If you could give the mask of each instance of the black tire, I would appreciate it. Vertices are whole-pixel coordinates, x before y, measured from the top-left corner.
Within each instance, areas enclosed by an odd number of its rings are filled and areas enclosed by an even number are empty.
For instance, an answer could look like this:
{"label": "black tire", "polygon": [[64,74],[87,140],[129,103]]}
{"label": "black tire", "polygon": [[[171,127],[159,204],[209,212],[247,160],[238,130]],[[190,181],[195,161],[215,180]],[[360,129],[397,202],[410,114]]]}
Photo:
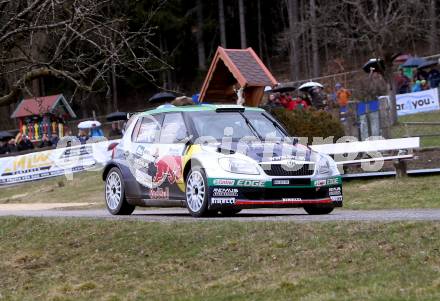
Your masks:
{"label": "black tire", "polygon": [[200,217],[212,215],[212,212],[207,210],[208,204],[208,196],[209,192],[208,187],[208,183],[205,172],[202,167],[197,166],[192,167],[185,180],[185,196],[186,206],[190,214],[194,217]]}
{"label": "black tire", "polygon": [[[113,215],[130,215],[134,210],[136,206],[129,204],[126,200],[125,191],[125,187],[122,175],[118,167],[111,168],[106,177],[105,188],[104,190],[107,209]],[[115,183],[119,180],[119,184]]]}
{"label": "black tire", "polygon": [[233,208],[229,209],[225,209],[220,211],[223,217],[224,216],[233,216],[240,212],[242,210],[237,208],[236,208]]}
{"label": "black tire", "polygon": [[312,205],[308,206],[305,206],[304,209],[309,215],[323,215],[331,213],[334,209],[334,207],[330,206],[321,206]]}

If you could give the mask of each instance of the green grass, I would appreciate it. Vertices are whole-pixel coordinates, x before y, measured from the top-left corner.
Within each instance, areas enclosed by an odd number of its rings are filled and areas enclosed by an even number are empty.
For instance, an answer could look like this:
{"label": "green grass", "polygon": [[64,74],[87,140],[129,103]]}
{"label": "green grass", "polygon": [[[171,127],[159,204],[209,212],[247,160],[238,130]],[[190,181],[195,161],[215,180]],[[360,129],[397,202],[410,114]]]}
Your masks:
{"label": "green grass", "polygon": [[64,203],[75,202],[103,203],[103,195],[104,183],[101,178],[101,172],[90,171],[73,174],[73,179],[71,180],[63,176],[36,181],[14,185],[14,186],[0,188],[0,204],[9,203],[43,203],[66,202]]}
{"label": "green grass", "polygon": [[440,300],[440,294],[440,223],[271,223],[203,222],[167,224],[136,221],[111,221],[25,218],[0,218],[0,299],[5,300]]}
{"label": "green grass", "polygon": [[[400,124],[401,125],[394,126],[391,131],[392,138],[399,138],[404,137],[409,134],[411,136],[417,136],[423,134],[440,134],[440,125],[412,125],[408,126],[409,132],[408,134],[404,125]],[[440,111],[435,111],[433,112],[421,113],[399,117],[398,122],[440,122]],[[436,136],[432,137],[421,137],[421,146],[424,147],[440,146],[440,136]]]}
{"label": "green grass", "polygon": [[344,208],[349,209],[374,209],[397,208],[440,208],[440,196],[439,192],[440,176],[422,176],[418,177],[410,177],[403,179],[390,178],[369,180],[355,180],[343,183],[344,203]]}

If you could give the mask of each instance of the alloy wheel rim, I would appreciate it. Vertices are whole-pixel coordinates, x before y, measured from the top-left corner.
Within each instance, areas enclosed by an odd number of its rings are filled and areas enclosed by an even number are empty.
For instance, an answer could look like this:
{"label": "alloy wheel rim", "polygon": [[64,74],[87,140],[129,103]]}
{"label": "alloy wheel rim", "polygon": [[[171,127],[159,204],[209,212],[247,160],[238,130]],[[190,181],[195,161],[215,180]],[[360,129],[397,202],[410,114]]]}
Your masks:
{"label": "alloy wheel rim", "polygon": [[115,210],[118,206],[121,200],[122,192],[122,185],[121,180],[119,176],[116,172],[112,172],[108,177],[106,183],[106,189],[105,189],[107,205],[111,210]]}
{"label": "alloy wheel rim", "polygon": [[204,181],[202,174],[198,171],[193,171],[188,178],[186,188],[186,198],[188,207],[194,212],[198,212],[202,208],[203,202],[205,197],[206,189]]}

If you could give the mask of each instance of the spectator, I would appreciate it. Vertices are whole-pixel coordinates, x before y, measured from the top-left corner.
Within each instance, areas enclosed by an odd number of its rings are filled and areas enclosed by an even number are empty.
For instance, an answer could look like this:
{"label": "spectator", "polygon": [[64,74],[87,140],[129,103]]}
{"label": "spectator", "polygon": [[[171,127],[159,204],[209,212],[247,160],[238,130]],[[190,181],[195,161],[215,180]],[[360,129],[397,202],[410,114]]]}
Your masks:
{"label": "spectator", "polygon": [[102,137],[104,136],[103,132],[101,128],[96,126],[97,125],[93,124],[90,132],[90,137]]}
{"label": "spectator", "polygon": [[413,80],[415,81],[420,80],[427,80],[428,76],[427,72],[421,69],[414,68],[413,71]]}
{"label": "spectator", "polygon": [[[59,138],[57,134],[55,133],[51,135],[50,141],[52,145],[52,146],[57,147],[58,141],[59,143]],[[71,134],[71,132],[69,136],[73,135]]]}
{"label": "spectator", "polygon": [[430,88],[436,88],[439,86],[440,82],[440,73],[437,69],[433,68],[430,68],[428,73],[428,77],[427,79],[429,83]]}
{"label": "spectator", "polygon": [[119,128],[119,124],[117,122],[113,122],[112,124],[112,128],[109,135],[111,137],[120,136],[122,135],[122,131]]}
{"label": "spectator", "polygon": [[4,154],[8,153],[8,149],[6,141],[0,141],[0,155],[3,154]]}
{"label": "spectator", "polygon": [[79,131],[78,138],[81,144],[85,144],[89,137],[85,131],[81,129]]}
{"label": "spectator", "polygon": [[430,88],[428,82],[425,80],[421,80],[421,89],[424,90],[428,90]]}
{"label": "spectator", "polygon": [[421,80],[415,80],[417,81],[413,84],[412,89],[411,91],[413,92],[417,92],[422,91]]}
{"label": "spectator", "polygon": [[17,146],[18,151],[29,150],[34,148],[34,146],[33,144],[27,135],[23,135],[21,140],[16,144]]}
{"label": "spectator", "polygon": [[395,80],[396,90],[397,94],[404,94],[409,92],[410,83],[410,79],[405,75],[403,70],[404,69],[400,68],[398,74],[397,76],[396,74]]}
{"label": "spectator", "polygon": [[335,85],[336,91],[336,100],[339,106],[339,107],[343,107],[347,106],[349,99],[351,96],[351,92],[343,87],[342,84],[338,83]]}
{"label": "spectator", "polygon": [[39,145],[39,148],[49,147],[53,145],[52,144],[47,135],[48,134],[43,134],[41,141]]}
{"label": "spectator", "polygon": [[16,139],[13,138],[9,140],[6,146],[7,150],[7,153],[13,153],[18,151],[18,149],[16,143]]}
{"label": "spectator", "polygon": [[326,100],[322,92],[322,89],[319,87],[314,87],[310,89],[309,92],[311,99],[312,106],[313,106],[318,109],[324,109],[326,106]]}
{"label": "spectator", "polygon": [[280,101],[279,96],[278,98],[276,94],[270,94],[269,96],[269,100],[267,105],[269,109],[269,110],[277,108],[283,107]]}
{"label": "spectator", "polygon": [[291,100],[291,99],[288,94],[284,93],[281,93],[279,98],[280,102],[281,105],[285,108],[287,108],[290,100]]}
{"label": "spectator", "polygon": [[312,105],[310,97],[308,93],[304,91],[303,90],[300,94],[300,99],[306,103],[308,107]]}
{"label": "spectator", "polygon": [[294,99],[291,101],[289,103],[287,110],[291,110],[302,109],[307,108],[309,106],[307,102],[304,100],[298,97],[299,98]]}

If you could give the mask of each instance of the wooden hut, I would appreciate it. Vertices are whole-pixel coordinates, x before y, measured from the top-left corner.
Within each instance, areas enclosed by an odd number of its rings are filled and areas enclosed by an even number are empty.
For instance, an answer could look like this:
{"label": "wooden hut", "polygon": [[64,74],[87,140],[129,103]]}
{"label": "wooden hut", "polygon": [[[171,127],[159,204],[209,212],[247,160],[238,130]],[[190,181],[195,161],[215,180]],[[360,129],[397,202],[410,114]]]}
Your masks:
{"label": "wooden hut", "polygon": [[28,136],[33,141],[37,141],[41,139],[43,134],[47,134],[50,138],[53,134],[57,134],[60,138],[66,134],[67,130],[65,123],[68,119],[76,118],[76,115],[62,94],[55,95],[23,99],[19,104],[11,116],[11,118],[17,118],[19,123],[19,129],[22,134]]}
{"label": "wooden hut", "polygon": [[252,48],[242,49],[227,49],[218,47],[207,74],[200,93],[199,102],[222,103],[237,103],[237,92],[242,88],[244,100],[244,104],[248,106],[259,106],[266,86],[274,87],[278,84],[276,80]]}

